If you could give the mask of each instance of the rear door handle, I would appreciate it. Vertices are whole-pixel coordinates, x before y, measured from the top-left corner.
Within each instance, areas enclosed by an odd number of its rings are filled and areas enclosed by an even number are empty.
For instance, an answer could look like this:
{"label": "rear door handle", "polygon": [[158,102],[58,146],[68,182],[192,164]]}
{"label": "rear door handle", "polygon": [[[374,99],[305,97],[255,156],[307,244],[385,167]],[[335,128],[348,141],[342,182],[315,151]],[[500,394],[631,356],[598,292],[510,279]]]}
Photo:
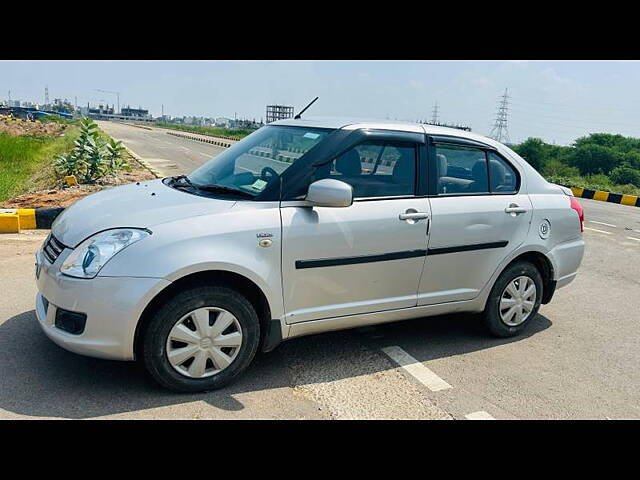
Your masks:
{"label": "rear door handle", "polygon": [[508,206],[510,207],[505,208],[505,213],[511,214],[515,214],[526,213],[528,209],[519,206],[519,205],[513,203]]}

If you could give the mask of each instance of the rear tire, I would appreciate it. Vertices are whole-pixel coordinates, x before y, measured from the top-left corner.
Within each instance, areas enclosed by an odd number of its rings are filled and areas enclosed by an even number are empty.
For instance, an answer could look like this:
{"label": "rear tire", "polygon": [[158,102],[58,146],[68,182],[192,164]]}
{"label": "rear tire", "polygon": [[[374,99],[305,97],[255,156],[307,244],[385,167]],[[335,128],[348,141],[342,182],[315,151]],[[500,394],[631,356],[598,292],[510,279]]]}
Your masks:
{"label": "rear tire", "polygon": [[525,261],[520,261],[508,267],[497,279],[491,291],[483,314],[485,324],[491,333],[498,337],[513,337],[522,333],[536,316],[539,309],[543,293],[543,284],[541,274],[533,264]]}
{"label": "rear tire", "polygon": [[146,368],[156,381],[165,388],[181,392],[200,392],[218,389],[230,383],[247,368],[255,356],[260,338],[260,323],[253,305],[240,293],[230,288],[219,286],[196,286],[180,292],[166,301],[156,312],[143,333],[142,346],[142,360]]}

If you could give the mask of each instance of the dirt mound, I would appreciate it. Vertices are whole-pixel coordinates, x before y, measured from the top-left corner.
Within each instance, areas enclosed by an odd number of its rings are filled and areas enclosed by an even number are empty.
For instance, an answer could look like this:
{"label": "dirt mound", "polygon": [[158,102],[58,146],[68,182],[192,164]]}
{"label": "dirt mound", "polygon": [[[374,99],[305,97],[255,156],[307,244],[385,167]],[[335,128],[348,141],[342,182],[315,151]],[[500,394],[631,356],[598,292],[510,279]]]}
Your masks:
{"label": "dirt mound", "polygon": [[43,136],[54,136],[61,135],[66,128],[66,125],[55,123],[42,123],[29,121],[18,119],[3,115],[0,115],[0,133],[5,133],[14,136],[28,135]]}
{"label": "dirt mound", "polygon": [[54,189],[50,189],[31,192],[15,197],[4,202],[0,202],[0,208],[38,208],[67,207],[79,199],[85,196],[103,189],[135,182],[140,181],[147,181],[156,178],[148,170],[134,167],[132,170],[125,170],[121,171],[115,176],[109,176],[100,180],[98,184],[92,185],[83,184],[73,187],[69,187],[60,185]]}
{"label": "dirt mound", "polygon": [[2,204],[2,208],[38,208],[67,207],[79,199],[106,187],[95,185],[90,186],[82,185],[82,186],[59,190],[49,190],[25,194],[14,198]]}

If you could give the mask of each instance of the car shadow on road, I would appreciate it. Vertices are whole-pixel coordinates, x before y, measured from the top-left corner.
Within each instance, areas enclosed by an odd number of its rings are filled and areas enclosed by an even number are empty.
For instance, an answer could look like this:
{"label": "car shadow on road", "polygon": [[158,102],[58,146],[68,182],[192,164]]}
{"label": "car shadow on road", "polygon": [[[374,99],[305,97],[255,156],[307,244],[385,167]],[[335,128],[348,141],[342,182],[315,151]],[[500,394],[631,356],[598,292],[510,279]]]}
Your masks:
{"label": "car shadow on road", "polygon": [[533,318],[525,331],[516,337],[506,338],[498,338],[491,335],[484,326],[481,316],[476,314],[463,314],[460,313],[387,324],[376,330],[383,337],[370,336],[378,347],[396,345],[400,346],[418,360],[423,362],[446,357],[450,357],[496,347],[516,342],[521,342],[550,327],[553,323],[548,318],[540,314]]}
{"label": "car shadow on road", "polygon": [[[0,325],[0,408],[21,415],[78,419],[117,414],[203,400],[216,408],[231,412],[244,410],[245,406],[236,398],[240,394],[293,386],[307,383],[328,382],[394,368],[390,360],[375,351],[369,354],[380,355],[380,361],[361,363],[353,360],[364,350],[375,349],[378,343],[401,345],[421,361],[483,349],[521,340],[549,327],[552,322],[539,314],[525,336],[512,339],[496,339],[488,336],[474,316],[460,315],[415,320],[294,339],[284,343],[272,353],[260,356],[234,384],[218,391],[196,394],[179,394],[160,388],[137,362],[122,362],[103,360],[77,355],[60,348],[48,339],[40,329],[34,311],[28,311],[7,320]],[[420,356],[412,353],[419,346]],[[331,363],[337,368],[324,368]]]}

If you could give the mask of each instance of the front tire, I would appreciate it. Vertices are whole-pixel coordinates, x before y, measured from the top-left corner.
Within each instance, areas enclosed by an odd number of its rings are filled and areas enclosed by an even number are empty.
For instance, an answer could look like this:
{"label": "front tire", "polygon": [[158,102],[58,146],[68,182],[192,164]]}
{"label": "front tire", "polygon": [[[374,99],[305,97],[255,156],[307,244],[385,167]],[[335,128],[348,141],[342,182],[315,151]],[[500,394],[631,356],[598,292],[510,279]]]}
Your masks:
{"label": "front tire", "polygon": [[484,313],[485,324],[492,334],[499,337],[511,337],[519,335],[526,329],[538,312],[543,294],[543,284],[541,275],[537,268],[531,263],[522,261],[512,265],[502,272],[491,290]]}
{"label": "front tire", "polygon": [[260,338],[260,326],[258,317],[251,303],[240,293],[230,288],[219,286],[198,286],[182,291],[169,299],[158,309],[145,330],[142,342],[142,360],[148,371],[159,384],[171,390],[183,392],[200,392],[218,389],[230,383],[249,366],[257,351]]}

